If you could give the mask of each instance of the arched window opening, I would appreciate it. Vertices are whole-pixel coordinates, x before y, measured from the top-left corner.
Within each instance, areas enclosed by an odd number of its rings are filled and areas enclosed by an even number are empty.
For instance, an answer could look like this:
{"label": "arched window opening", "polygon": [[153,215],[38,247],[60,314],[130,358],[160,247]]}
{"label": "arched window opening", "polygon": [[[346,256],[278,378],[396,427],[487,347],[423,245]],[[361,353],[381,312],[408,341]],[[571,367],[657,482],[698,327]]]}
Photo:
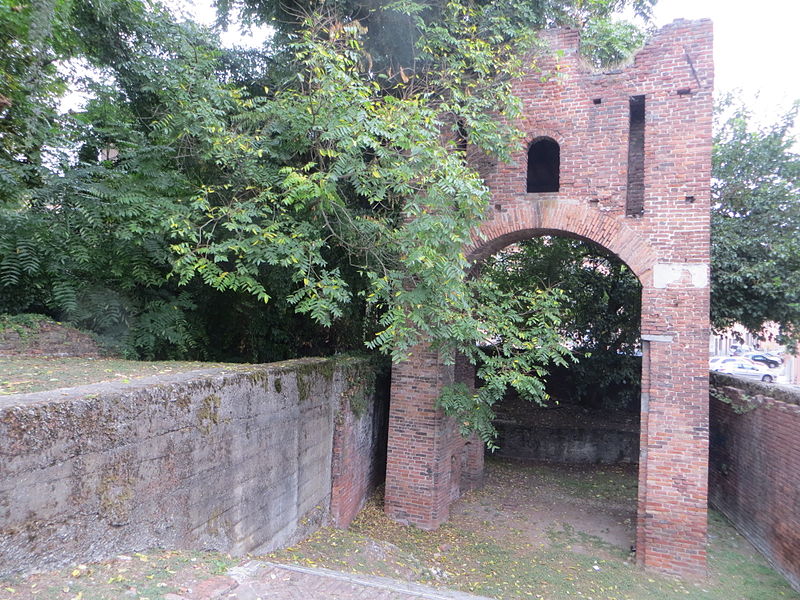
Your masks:
{"label": "arched window opening", "polygon": [[560,167],[560,148],[558,143],[550,138],[542,138],[532,143],[528,151],[527,178],[527,193],[559,192]]}

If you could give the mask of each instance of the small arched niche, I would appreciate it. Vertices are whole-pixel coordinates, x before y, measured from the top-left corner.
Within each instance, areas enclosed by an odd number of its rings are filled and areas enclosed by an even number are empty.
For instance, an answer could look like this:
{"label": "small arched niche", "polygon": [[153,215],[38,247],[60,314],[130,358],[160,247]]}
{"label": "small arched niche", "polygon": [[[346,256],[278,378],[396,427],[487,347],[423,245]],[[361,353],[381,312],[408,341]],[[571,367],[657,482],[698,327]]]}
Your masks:
{"label": "small arched niche", "polygon": [[533,141],[528,149],[527,170],[527,193],[558,192],[560,183],[560,146],[554,139],[547,137],[542,137]]}

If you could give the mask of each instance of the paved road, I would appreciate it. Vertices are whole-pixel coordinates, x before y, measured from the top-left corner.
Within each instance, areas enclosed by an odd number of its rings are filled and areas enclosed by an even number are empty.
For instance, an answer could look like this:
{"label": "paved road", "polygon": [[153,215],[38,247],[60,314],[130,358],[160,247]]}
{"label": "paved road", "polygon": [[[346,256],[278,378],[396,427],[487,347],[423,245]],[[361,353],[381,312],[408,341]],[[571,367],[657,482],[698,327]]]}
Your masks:
{"label": "paved road", "polygon": [[252,561],[232,569],[226,575],[214,577],[180,594],[167,594],[164,600],[363,600],[490,600],[482,597],[432,588],[384,578],[355,575],[322,569],[316,569],[257,561]]}

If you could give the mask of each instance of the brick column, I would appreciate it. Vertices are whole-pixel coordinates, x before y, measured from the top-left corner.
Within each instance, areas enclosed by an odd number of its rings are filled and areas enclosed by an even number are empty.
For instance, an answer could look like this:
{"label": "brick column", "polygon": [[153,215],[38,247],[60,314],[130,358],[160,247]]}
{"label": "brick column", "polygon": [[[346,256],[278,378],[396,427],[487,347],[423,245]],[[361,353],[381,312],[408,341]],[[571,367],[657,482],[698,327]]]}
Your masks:
{"label": "brick column", "polygon": [[451,473],[453,466],[453,444],[457,433],[451,419],[434,406],[442,386],[453,381],[453,365],[444,365],[437,353],[423,344],[414,348],[408,361],[393,366],[392,374],[385,504],[386,513],[398,522],[415,525],[423,529],[434,529],[447,520],[451,498]]}
{"label": "brick column", "polygon": [[464,455],[464,464],[462,468],[461,479],[461,493],[471,490],[480,488],[483,484],[484,476],[484,443],[475,433],[466,440],[463,451]]}
{"label": "brick column", "polygon": [[[476,433],[465,440],[462,451],[462,460],[460,486],[461,493],[481,487],[483,483],[484,471],[484,444]],[[469,362],[463,355],[457,355],[454,369],[455,381],[466,384],[471,391],[475,390],[476,367]]]}
{"label": "brick column", "polygon": [[704,576],[706,571],[707,518],[708,370],[707,366],[708,338],[708,287],[671,287],[667,289],[643,289],[643,337],[647,350],[644,362],[639,511],[637,538],[637,560],[644,566],[679,576]]}

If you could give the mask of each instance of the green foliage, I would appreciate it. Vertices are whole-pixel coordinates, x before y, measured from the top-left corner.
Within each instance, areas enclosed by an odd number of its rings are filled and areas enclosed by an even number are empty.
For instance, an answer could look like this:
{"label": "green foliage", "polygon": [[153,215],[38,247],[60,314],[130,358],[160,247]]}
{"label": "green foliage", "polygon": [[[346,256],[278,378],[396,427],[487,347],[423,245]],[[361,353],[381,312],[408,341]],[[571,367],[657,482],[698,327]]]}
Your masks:
{"label": "green foliage", "polygon": [[38,330],[42,322],[51,320],[44,315],[29,313],[23,313],[14,315],[6,314],[0,314],[0,333],[11,330],[16,332],[21,336],[25,336],[31,332]]}
{"label": "green foliage", "polygon": [[[468,402],[480,404],[479,417],[461,420],[489,440],[490,407],[508,385],[541,402],[543,365],[563,363],[567,355],[557,334],[559,294],[542,287],[511,297],[489,280],[469,282],[463,250],[487,207],[488,189],[463,159],[462,136],[477,150],[504,160],[519,137],[510,124],[520,110],[510,84],[534,59],[535,29],[556,23],[584,26],[629,4],[646,11],[650,1],[602,0],[595,2],[398,2],[368,6],[336,2],[321,16],[309,6],[265,3],[221,4],[223,11],[240,5],[254,21],[291,13],[268,53],[223,51],[212,34],[190,23],[177,23],[163,6],[151,0],[54,0],[0,8],[0,74],[3,78],[0,133],[0,311],[34,311],[73,321],[124,347],[130,355],[266,360],[352,348],[364,344],[401,360],[423,339],[450,357],[457,350],[479,365],[487,386]],[[80,86],[91,97],[84,109],[59,115],[56,101],[68,86]],[[487,337],[503,340],[490,348],[481,345]]]}
{"label": "green foliage", "polygon": [[750,111],[740,103],[727,98],[718,108],[713,162],[712,207],[712,296],[711,309],[713,325],[720,330],[738,322],[758,336],[766,322],[776,322],[779,327],[779,342],[795,345],[800,338],[800,202],[800,159],[792,133],[796,120],[798,105],[768,125],[759,125]]}
{"label": "green foliage", "polygon": [[[370,31],[365,45],[379,71],[390,67],[396,72],[399,67],[419,67],[420,56],[418,40],[420,19],[427,25],[435,26],[451,7],[450,2],[424,0],[400,0],[364,2],[360,0],[335,0],[325,3],[326,8],[346,20],[357,20]],[[513,37],[523,30],[527,31],[556,26],[565,26],[582,28],[596,19],[607,19],[628,9],[646,20],[650,19],[655,0],[532,0],[516,1],[478,0],[464,4],[474,11],[469,23],[478,30]],[[319,9],[319,3],[296,0],[290,2],[271,0],[217,0],[217,5],[220,24],[227,25],[233,16],[247,23],[269,24],[277,29],[278,41],[295,33],[305,17]],[[490,42],[495,40],[484,35]]]}
{"label": "green foliage", "polygon": [[35,185],[45,173],[43,146],[46,142],[56,146],[62,138],[57,110],[57,97],[66,90],[66,79],[57,71],[58,61],[69,55],[71,36],[68,20],[71,1],[66,0],[49,0],[41,2],[29,3],[0,2],[0,206],[20,201],[29,185]]}
{"label": "green foliage", "polygon": [[574,361],[566,365],[554,365],[548,369],[549,386],[560,399],[596,408],[618,409],[637,405],[642,364],[638,357],[640,346],[641,287],[637,278],[623,262],[593,244],[569,238],[543,237],[525,241],[494,256],[482,269],[482,277],[491,279],[506,295],[517,294],[533,285],[552,290],[557,294],[559,322],[554,325],[563,343],[571,350]]}
{"label": "green foliage", "polygon": [[645,33],[635,25],[629,22],[605,18],[591,20],[581,32],[581,54],[594,66],[598,68],[606,68],[616,66],[628,59],[643,45],[645,38]]}
{"label": "green foliage", "polygon": [[[526,286],[512,291],[504,288],[490,275],[484,274],[480,277],[470,281],[468,286],[474,300],[472,313],[463,315],[453,327],[455,337],[464,341],[457,348],[471,363],[478,366],[477,375],[483,384],[471,393],[465,384],[456,384],[445,388],[437,404],[457,420],[462,435],[477,432],[488,448],[495,449],[494,440],[497,434],[492,422],[495,416],[492,407],[511,389],[529,401],[544,405],[548,398],[544,380],[550,367],[566,365],[571,356],[561,337],[561,311],[565,298],[560,291],[531,287],[529,280]],[[475,340],[475,331],[481,339]]]}
{"label": "green foliage", "polygon": [[[486,206],[488,192],[475,173],[466,167],[454,142],[442,140],[443,119],[456,112],[475,124],[474,143],[490,152],[506,152],[510,132],[479,107],[490,99],[511,114],[517,108],[503,79],[519,67],[519,60],[483,46],[470,55],[462,47],[463,66],[474,83],[470,97],[456,97],[452,70],[422,89],[409,85],[399,96],[387,94],[377,82],[370,79],[357,24],[343,25],[334,20],[313,20],[294,46],[298,84],[278,89],[267,98],[254,98],[228,90],[227,98],[239,110],[230,123],[205,124],[203,153],[223,168],[236,166],[236,176],[222,185],[202,187],[190,202],[196,219],[175,222],[175,269],[184,284],[198,278],[215,289],[249,293],[266,302],[271,296],[258,276],[263,267],[286,269],[293,287],[287,297],[296,310],[327,326],[341,316],[345,306],[357,295],[378,315],[379,332],[369,345],[400,357],[423,336],[444,345],[452,338],[452,317],[470,311],[464,275],[468,265],[461,251]],[[456,50],[433,31],[427,51],[434,57]],[[348,281],[341,260],[355,267]],[[187,114],[196,99],[186,98]]]}

